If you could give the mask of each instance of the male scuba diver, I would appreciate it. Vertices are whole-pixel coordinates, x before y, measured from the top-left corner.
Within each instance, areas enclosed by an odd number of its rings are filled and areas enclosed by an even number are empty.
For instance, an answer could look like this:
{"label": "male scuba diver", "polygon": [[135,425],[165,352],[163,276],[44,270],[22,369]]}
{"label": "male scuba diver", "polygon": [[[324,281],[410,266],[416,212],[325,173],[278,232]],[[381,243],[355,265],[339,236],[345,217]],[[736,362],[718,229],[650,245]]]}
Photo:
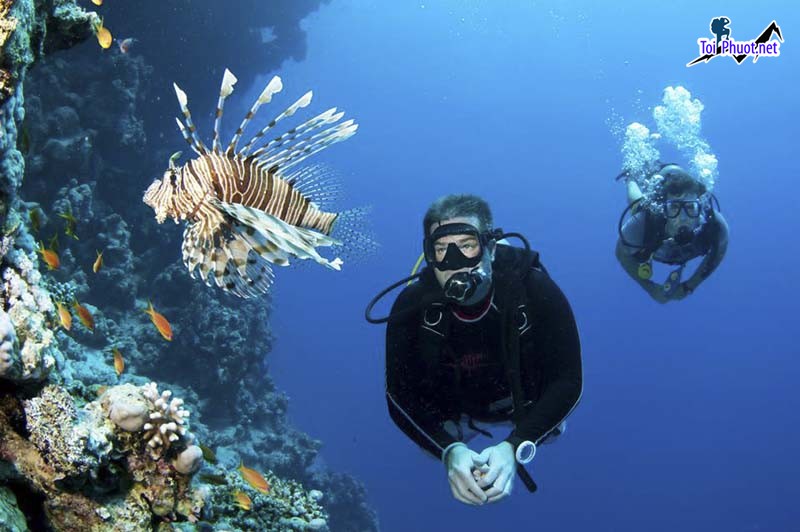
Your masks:
{"label": "male scuba diver", "polygon": [[[475,505],[498,501],[511,494],[515,471],[531,492],[537,489],[524,465],[532,460],[539,445],[555,438],[565,430],[565,420],[578,403],[583,389],[579,336],[570,305],[556,283],[551,279],[523,236],[492,228],[492,216],[487,202],[474,195],[450,195],[437,200],[428,210],[423,221],[425,270],[387,288],[368,305],[366,318],[373,323],[388,321],[386,336],[386,395],[389,412],[396,425],[414,442],[444,464],[453,497],[464,503]],[[467,444],[479,433],[494,439],[486,424],[510,423],[512,430],[502,440],[484,449],[473,449]],[[396,299],[389,318],[373,319],[369,312],[379,298],[408,280],[408,284]],[[518,237],[525,243],[525,250],[500,242],[505,237]]]}
{"label": "male scuba diver", "polygon": [[[720,211],[718,202],[705,186],[676,164],[663,164],[651,178],[658,183],[651,195],[645,196],[633,179],[628,179],[628,206],[622,214],[619,224],[619,237],[616,247],[616,256],[626,272],[655,300],[661,303],[683,299],[694,291],[720,264],[726,252],[728,243],[728,226]],[[670,272],[665,282],[660,284],[651,280],[654,261],[678,267]],[[683,282],[682,275],[687,262],[702,256],[702,260],[692,275]],[[633,214],[623,223],[628,211]],[[627,175],[624,171],[618,179]]]}

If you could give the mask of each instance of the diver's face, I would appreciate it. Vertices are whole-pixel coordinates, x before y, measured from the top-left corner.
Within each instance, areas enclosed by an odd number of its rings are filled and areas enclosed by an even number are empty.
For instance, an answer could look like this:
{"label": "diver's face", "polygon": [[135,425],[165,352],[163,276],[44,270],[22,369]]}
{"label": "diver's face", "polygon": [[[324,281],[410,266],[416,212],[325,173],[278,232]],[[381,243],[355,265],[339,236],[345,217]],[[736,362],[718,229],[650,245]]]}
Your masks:
{"label": "diver's face", "polygon": [[[442,237],[434,242],[434,250],[436,262],[444,259],[449,244],[452,243],[456,245],[464,256],[468,258],[473,258],[481,253],[481,247],[477,238],[473,235],[460,235],[456,234]],[[475,217],[471,216],[469,217],[455,217],[432,224],[429,228],[429,236],[438,226],[454,223],[464,223],[469,224],[475,227],[479,227],[479,220]],[[464,268],[457,270],[442,271],[434,267],[434,273],[439,284],[443,287],[449,278],[456,273],[469,271],[474,268]]]}
{"label": "diver's face", "polygon": [[666,232],[669,237],[675,237],[682,227],[692,231],[697,228],[700,223],[700,212],[701,208],[700,201],[697,195],[691,192],[687,192],[676,195],[668,195],[665,202]]}

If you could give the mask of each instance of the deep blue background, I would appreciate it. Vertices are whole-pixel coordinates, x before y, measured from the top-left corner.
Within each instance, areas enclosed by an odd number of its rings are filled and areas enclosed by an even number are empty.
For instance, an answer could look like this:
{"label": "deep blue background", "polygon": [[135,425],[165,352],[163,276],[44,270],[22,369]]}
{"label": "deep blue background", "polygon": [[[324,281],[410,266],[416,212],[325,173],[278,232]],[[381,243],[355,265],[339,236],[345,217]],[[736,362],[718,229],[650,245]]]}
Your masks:
{"label": "deep blue background", "polygon": [[[346,264],[340,274],[316,266],[277,271],[273,328],[278,340],[268,362],[280,388],[291,396],[291,418],[303,430],[324,441],[323,460],[337,470],[349,471],[365,482],[384,530],[799,530],[800,429],[797,428],[797,6],[793,2],[550,2],[434,1],[413,2],[335,0],[307,18],[308,57],[264,73],[255,87],[238,86],[225,117],[238,117],[271,74],[279,73],[285,83],[275,111],[312,87],[317,111],[339,105],[362,125],[355,137],[321,154],[316,160],[333,163],[348,189],[346,206],[373,205],[373,224],[381,252],[366,264]],[[385,408],[382,327],[368,325],[362,317],[365,305],[379,289],[408,274],[420,251],[421,219],[428,205],[443,193],[470,192],[485,196],[494,209],[496,225],[524,232],[572,303],[583,341],[585,390],[567,433],[557,445],[543,448],[532,466],[541,491],[530,497],[519,483],[510,498],[497,505],[473,508],[454,501],[442,465],[422,454],[392,423]],[[624,188],[612,179],[620,169],[619,141],[611,132],[634,119],[652,127],[651,107],[660,103],[664,87],[680,83],[705,104],[702,132],[720,161],[716,191],[731,228],[729,255],[716,273],[690,299],[662,306],[652,301],[622,271],[613,256],[617,218],[624,205]],[[685,64],[698,55],[696,39],[709,36],[709,20],[722,14],[730,18],[733,39],[753,38],[775,18],[786,37],[781,56],[737,65],[726,57],[688,69]]]}

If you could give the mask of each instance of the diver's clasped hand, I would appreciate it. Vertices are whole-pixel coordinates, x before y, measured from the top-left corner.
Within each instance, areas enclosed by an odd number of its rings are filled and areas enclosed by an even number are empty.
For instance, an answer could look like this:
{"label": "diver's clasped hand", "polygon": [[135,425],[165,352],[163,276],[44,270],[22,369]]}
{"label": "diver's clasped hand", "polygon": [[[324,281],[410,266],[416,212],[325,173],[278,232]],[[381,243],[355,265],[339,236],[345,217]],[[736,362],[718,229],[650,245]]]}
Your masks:
{"label": "diver's clasped hand", "polygon": [[489,502],[496,502],[511,494],[516,466],[515,452],[512,444],[504,441],[496,445],[487,448],[479,454],[479,460],[489,466],[487,471],[478,475],[478,485],[484,490]]}
{"label": "diver's clasped hand", "polygon": [[462,442],[452,447],[445,455],[445,463],[448,473],[448,479],[453,496],[458,500],[466,504],[481,505],[489,499],[477,482],[473,471],[488,472],[489,468],[477,453],[471,450]]}

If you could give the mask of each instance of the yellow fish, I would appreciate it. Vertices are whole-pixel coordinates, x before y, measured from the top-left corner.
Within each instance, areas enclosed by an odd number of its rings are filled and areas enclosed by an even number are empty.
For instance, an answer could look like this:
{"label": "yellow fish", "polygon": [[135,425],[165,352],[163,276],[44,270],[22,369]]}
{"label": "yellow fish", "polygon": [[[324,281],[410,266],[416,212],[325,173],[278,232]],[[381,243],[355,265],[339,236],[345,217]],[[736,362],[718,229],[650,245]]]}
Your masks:
{"label": "yellow fish", "polygon": [[75,229],[77,225],[77,221],[74,217],[70,211],[64,213],[59,213],[58,216],[66,220],[65,230],[65,234],[74,238],[77,240],[79,239],[75,232]]}
{"label": "yellow fish", "polygon": [[252,502],[248,495],[240,490],[237,490],[233,492],[234,504],[238,507],[243,510],[249,511],[252,507]]}
{"label": "yellow fish", "polygon": [[76,310],[78,314],[80,320],[83,325],[93,332],[94,328],[94,320],[91,314],[88,309],[75,300],[73,306]]}
{"label": "yellow fish", "polygon": [[214,452],[208,447],[202,444],[198,444],[202,452],[203,458],[208,462],[212,464],[217,464],[217,459]]}
{"label": "yellow fish", "polygon": [[242,478],[253,488],[265,494],[269,494],[270,486],[261,474],[254,470],[243,465],[241,461],[238,469],[241,473]]}
{"label": "yellow fish", "polygon": [[46,249],[40,241],[40,246],[38,250],[42,257],[42,258],[47,265],[49,270],[59,269],[60,265],[59,255],[53,250],[51,249]]}
{"label": "yellow fish", "polygon": [[102,19],[95,28],[95,32],[98,42],[103,49],[107,49],[111,46],[113,39],[111,33],[108,29],[104,27]]}
{"label": "yellow fish", "polygon": [[37,207],[29,211],[29,218],[31,223],[31,227],[34,233],[38,233],[41,225],[41,212]]}
{"label": "yellow fish", "polygon": [[61,302],[57,302],[57,308],[60,321],[63,328],[69,331],[71,327],[72,323],[72,319],[71,315],[68,310]]}
{"label": "yellow fish", "polygon": [[118,377],[119,377],[124,370],[125,364],[123,357],[119,350],[115,346],[112,350],[114,358],[114,367]]}
{"label": "yellow fish", "polygon": [[102,6],[103,2],[103,0],[92,0],[92,4],[93,3],[98,6]]}
{"label": "yellow fish", "polygon": [[96,273],[99,271],[103,264],[102,255],[103,253],[99,251],[96,251],[97,255],[97,257],[94,263],[93,264],[93,272]]}
{"label": "yellow fish", "polygon": [[171,341],[173,333],[169,322],[163,315],[154,310],[154,308],[151,302],[149,302],[149,308],[144,311],[151,317],[151,320],[159,332],[167,341]]}

